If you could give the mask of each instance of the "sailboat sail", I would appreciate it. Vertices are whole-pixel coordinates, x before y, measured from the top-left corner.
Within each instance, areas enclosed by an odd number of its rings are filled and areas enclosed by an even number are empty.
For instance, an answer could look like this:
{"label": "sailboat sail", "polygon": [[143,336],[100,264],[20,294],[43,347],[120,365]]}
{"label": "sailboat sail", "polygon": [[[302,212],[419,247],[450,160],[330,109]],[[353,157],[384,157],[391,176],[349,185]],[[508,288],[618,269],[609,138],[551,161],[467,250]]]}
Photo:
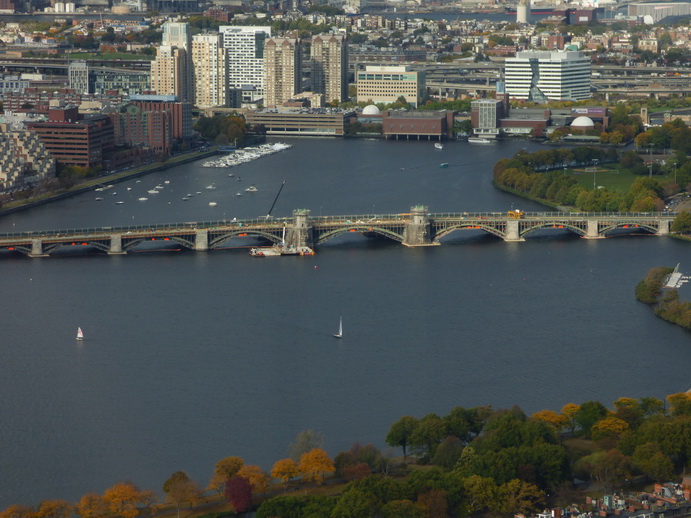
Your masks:
{"label": "sailboat sail", "polygon": [[77,336],[77,340],[84,340],[84,337],[82,329],[79,327],[78,326]]}
{"label": "sailboat sail", "polygon": [[339,326],[338,333],[333,335],[334,337],[338,338],[342,338],[343,334],[342,319],[342,317],[341,317],[339,322]]}

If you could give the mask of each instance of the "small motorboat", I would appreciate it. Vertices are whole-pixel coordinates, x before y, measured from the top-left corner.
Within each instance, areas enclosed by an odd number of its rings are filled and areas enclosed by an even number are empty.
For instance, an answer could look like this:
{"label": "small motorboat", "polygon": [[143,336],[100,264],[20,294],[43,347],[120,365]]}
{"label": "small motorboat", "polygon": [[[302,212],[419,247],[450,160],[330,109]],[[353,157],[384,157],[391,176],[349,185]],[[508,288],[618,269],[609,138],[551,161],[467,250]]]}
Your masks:
{"label": "small motorboat", "polygon": [[258,192],[258,190],[255,185],[250,185],[249,187],[245,189],[245,192]]}
{"label": "small motorboat", "polygon": [[209,205],[211,207],[215,207],[217,206],[217,202],[209,202],[208,206]]}
{"label": "small motorboat", "polygon": [[95,198],[95,201],[103,201],[103,198],[102,197],[99,197]]}
{"label": "small motorboat", "polygon": [[124,204],[126,202],[122,201],[118,201],[116,202],[115,203],[115,204],[120,205]]}
{"label": "small motorboat", "polygon": [[441,168],[446,168],[450,165],[447,163],[442,163],[438,166]]}
{"label": "small motorboat", "polygon": [[240,197],[238,196],[243,196],[243,193],[242,192],[238,192],[237,191],[236,196]]}

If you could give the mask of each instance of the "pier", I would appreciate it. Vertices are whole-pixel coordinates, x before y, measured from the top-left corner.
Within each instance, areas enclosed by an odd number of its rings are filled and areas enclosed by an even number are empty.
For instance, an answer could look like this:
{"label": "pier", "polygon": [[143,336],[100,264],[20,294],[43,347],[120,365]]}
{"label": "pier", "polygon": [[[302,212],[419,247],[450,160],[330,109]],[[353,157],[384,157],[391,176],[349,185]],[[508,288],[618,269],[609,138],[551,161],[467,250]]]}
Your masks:
{"label": "pier", "polygon": [[315,248],[332,238],[347,233],[358,233],[390,239],[408,247],[437,246],[445,236],[457,231],[480,230],[508,242],[522,242],[533,232],[544,229],[556,229],[571,232],[585,239],[601,239],[619,228],[633,233],[663,236],[669,235],[675,216],[667,213],[591,213],[535,212],[521,213],[520,217],[504,212],[489,212],[429,213],[427,206],[415,206],[409,212],[394,214],[371,214],[315,217],[306,209],[294,210],[291,218],[261,218],[246,220],[224,220],[146,225],[0,233],[0,251],[14,251],[33,257],[45,257],[63,247],[85,247],[99,250],[112,255],[125,254],[144,242],[160,241],[177,243],[181,247],[197,251],[205,251],[228,246],[227,242],[235,238],[255,238],[275,245],[284,241],[286,246]]}

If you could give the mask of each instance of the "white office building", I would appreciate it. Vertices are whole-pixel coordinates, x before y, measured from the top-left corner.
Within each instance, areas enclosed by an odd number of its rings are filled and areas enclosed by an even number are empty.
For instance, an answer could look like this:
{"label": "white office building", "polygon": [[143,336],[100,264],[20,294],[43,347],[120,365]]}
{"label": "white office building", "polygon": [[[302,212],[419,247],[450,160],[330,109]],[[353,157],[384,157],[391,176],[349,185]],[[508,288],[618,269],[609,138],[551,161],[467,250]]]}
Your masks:
{"label": "white office building", "polygon": [[220,26],[219,30],[223,40],[223,46],[226,50],[226,84],[229,89],[241,89],[245,92],[251,93],[251,99],[243,99],[244,102],[253,102],[264,97],[265,92],[264,81],[264,48],[266,39],[271,37],[271,26]]}
{"label": "white office building", "polygon": [[547,51],[525,51],[517,53],[516,57],[506,58],[505,63],[505,88],[510,97],[516,99],[523,99],[535,102],[542,103],[552,100],[579,100],[591,98],[590,84],[591,70],[591,61],[589,57],[578,51],[557,52]]}

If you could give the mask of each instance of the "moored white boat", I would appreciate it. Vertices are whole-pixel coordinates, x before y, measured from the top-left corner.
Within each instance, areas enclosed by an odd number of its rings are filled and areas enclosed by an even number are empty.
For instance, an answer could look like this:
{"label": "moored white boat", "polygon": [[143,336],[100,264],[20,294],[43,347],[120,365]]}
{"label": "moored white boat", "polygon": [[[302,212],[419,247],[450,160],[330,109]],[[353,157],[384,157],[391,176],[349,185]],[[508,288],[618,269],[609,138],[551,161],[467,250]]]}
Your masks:
{"label": "moored white boat", "polygon": [[494,141],[483,137],[469,137],[468,140],[469,144],[470,143],[488,144],[493,142]]}
{"label": "moored white boat", "polygon": [[444,146],[443,145],[443,144],[437,142],[437,143],[434,144],[435,148],[441,150],[442,150]]}

